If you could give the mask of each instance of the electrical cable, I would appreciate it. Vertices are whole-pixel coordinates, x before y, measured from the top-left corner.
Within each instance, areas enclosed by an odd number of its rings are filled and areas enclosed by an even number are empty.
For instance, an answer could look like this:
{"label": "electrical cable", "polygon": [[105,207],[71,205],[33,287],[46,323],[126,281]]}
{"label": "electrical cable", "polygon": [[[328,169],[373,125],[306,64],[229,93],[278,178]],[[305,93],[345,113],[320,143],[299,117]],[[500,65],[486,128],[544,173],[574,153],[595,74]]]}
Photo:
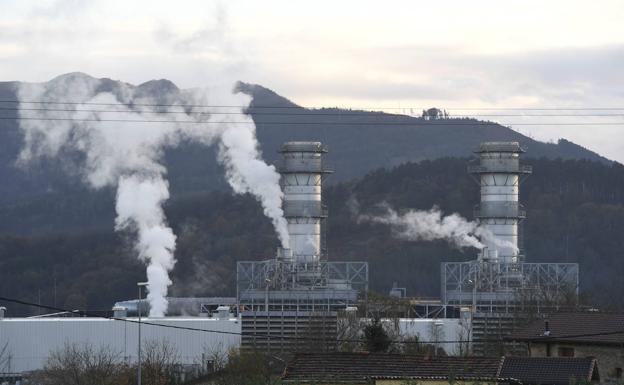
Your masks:
{"label": "electrical cable", "polygon": [[[219,115],[240,115],[263,116],[337,116],[343,118],[348,118],[366,116],[370,116],[382,118],[420,118],[420,116],[405,114],[392,113],[392,114],[375,111],[341,111],[331,112],[311,111],[307,112],[305,111],[293,113],[285,112],[257,112],[251,113],[235,111],[230,112],[216,111],[167,111],[157,110],[143,111],[131,110],[127,111],[115,110],[89,109],[36,108],[0,107],[0,111],[23,111],[46,112],[64,112],[113,113],[131,113],[166,114],[180,114],[189,115],[196,114]],[[571,114],[475,114],[453,115],[449,119],[479,117],[624,117],[624,113],[610,114]],[[186,106],[181,105],[176,107],[184,108]]]}
{"label": "electrical cable", "polygon": [[[364,106],[352,107],[347,106],[337,107],[307,106],[291,105],[285,106],[255,105],[251,104],[247,106],[235,105],[217,105],[195,104],[186,105],[176,104],[158,104],[136,103],[130,103],[131,106],[160,107],[198,107],[221,108],[244,108],[261,109],[265,108],[286,109],[342,109],[347,110],[356,108],[358,109],[373,110],[377,109],[382,110],[420,110],[421,107],[408,106],[404,107],[379,107],[381,106],[369,107]],[[522,110],[531,111],[594,111],[624,110],[624,107],[452,107],[442,109],[448,111],[453,110],[466,111],[509,110],[518,111]],[[100,103],[94,102],[62,101],[42,101],[20,100],[0,100],[0,103],[27,104],[47,104],[70,105],[128,106],[123,103]]]}
{"label": "electrical cable", "polygon": [[[158,123],[181,124],[225,124],[234,125],[238,124],[249,125],[318,125],[351,126],[434,126],[438,125],[455,126],[559,126],[617,126],[624,125],[624,122],[600,122],[596,123],[586,122],[562,123],[505,123],[501,124],[496,122],[457,122],[431,123],[432,121],[425,122],[403,123],[393,122],[346,122],[342,121],[334,122],[266,122],[242,121],[225,122],[200,120],[196,121],[184,120],[185,121],[165,120],[116,119],[83,119],[61,118],[12,117],[0,117],[1,120],[57,121],[90,122],[140,123]],[[439,122],[442,120],[436,120],[433,122]]]}

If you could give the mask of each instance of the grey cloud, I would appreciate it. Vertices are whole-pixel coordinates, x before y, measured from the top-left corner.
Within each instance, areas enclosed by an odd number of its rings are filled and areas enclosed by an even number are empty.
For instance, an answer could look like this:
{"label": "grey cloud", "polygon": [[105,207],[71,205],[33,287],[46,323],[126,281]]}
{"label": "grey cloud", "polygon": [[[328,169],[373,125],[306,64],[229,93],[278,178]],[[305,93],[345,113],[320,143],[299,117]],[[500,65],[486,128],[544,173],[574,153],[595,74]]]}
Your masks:
{"label": "grey cloud", "polygon": [[[402,81],[367,80],[357,70],[322,84],[308,84],[296,74],[281,73],[273,76],[286,86],[290,95],[317,91],[329,96],[357,99],[383,98],[388,99],[437,99],[453,101],[471,99],[479,99],[485,102],[494,103],[516,96],[538,97],[552,104],[560,102],[566,104],[591,100],[598,101],[603,104],[609,102],[609,98],[621,98],[623,94],[624,77],[619,66],[624,60],[624,46],[565,49],[501,55],[479,55],[462,53],[450,47],[440,48],[403,46],[399,47],[380,47],[344,53],[354,62],[361,63],[369,70],[390,74],[398,74],[408,80],[412,73],[417,80],[423,74],[425,79],[418,82]],[[290,85],[296,85],[295,89],[288,89]]]}

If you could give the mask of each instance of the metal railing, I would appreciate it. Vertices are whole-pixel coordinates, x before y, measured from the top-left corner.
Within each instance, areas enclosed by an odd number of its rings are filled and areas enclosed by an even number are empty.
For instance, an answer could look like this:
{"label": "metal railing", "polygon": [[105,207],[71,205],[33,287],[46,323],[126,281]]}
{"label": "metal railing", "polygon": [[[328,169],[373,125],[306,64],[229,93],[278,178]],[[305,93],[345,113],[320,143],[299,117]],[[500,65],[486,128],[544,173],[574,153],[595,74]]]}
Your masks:
{"label": "metal railing", "polygon": [[494,173],[505,173],[528,174],[532,174],[532,166],[528,165],[513,165],[501,164],[499,165],[491,165],[487,166],[477,165],[468,165],[467,169],[469,173],[475,174]]}

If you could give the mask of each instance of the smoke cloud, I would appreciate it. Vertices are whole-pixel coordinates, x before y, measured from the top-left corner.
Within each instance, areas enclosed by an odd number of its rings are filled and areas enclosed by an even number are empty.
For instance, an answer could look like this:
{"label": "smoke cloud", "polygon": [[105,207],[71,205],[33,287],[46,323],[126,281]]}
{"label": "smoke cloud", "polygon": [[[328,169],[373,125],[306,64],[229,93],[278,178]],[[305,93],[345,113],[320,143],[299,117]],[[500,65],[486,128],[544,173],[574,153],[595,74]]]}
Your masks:
{"label": "smoke cloud", "polygon": [[249,129],[250,125],[245,126],[230,126],[223,133],[221,137],[219,156],[221,161],[226,167],[226,174],[228,182],[235,192],[240,194],[251,193],[261,202],[265,215],[271,219],[281,242],[282,247],[289,248],[289,235],[286,220],[281,205],[283,197],[283,193],[279,184],[280,176],[273,165],[268,165],[261,159],[254,130]]}
{"label": "smoke cloud", "polygon": [[[412,241],[420,241],[445,240],[457,248],[473,247],[482,250],[485,246],[481,241],[487,241],[502,247],[513,247],[509,242],[497,239],[490,231],[480,226],[477,222],[469,221],[455,213],[444,216],[438,207],[434,207],[429,210],[409,210],[404,213],[400,214],[388,204],[384,202],[377,206],[383,211],[378,215],[356,213],[358,222],[366,222],[390,225],[396,238]],[[353,212],[359,212],[359,206],[355,200],[350,200],[349,206]]]}
{"label": "smoke cloud", "polygon": [[162,207],[162,203],[169,198],[168,185],[160,176],[145,178],[134,175],[129,177],[121,177],[118,184],[116,208],[117,214],[115,230],[135,229],[139,235],[135,245],[140,259],[148,263],[147,274],[149,289],[147,298],[150,304],[150,315],[163,316],[167,309],[166,295],[168,286],[172,283],[167,274],[173,269],[175,263],[174,254],[176,238],[171,228],[165,226],[165,217]]}
{"label": "smoke cloud", "polygon": [[[25,142],[17,164],[28,165],[33,159],[59,157],[76,151],[83,155],[80,171],[85,182],[91,188],[117,186],[116,210],[117,214],[115,230],[136,232],[135,246],[139,258],[147,263],[148,297],[151,309],[150,316],[159,317],[165,314],[167,307],[166,295],[170,284],[169,273],[175,265],[174,257],[176,237],[166,221],[162,206],[169,197],[169,188],[162,159],[164,148],[177,146],[184,141],[192,141],[208,145],[219,142],[219,160],[224,164],[228,181],[236,193],[252,193],[262,204],[265,213],[272,221],[283,245],[288,245],[288,233],[281,206],[282,193],[279,184],[279,176],[274,167],[264,163],[259,152],[253,122],[248,115],[239,115],[251,100],[245,95],[232,93],[231,88],[217,88],[188,91],[179,91],[172,85],[147,93],[121,83],[95,79],[83,74],[68,74],[42,84],[22,84],[17,91],[20,102],[19,121]],[[242,106],[230,113],[211,114],[211,108],[202,108],[199,112],[191,106],[208,106],[223,105]],[[126,122],[133,120],[149,120],[157,122]],[[157,101],[152,95],[158,95]],[[242,121],[246,124],[233,123]]]}

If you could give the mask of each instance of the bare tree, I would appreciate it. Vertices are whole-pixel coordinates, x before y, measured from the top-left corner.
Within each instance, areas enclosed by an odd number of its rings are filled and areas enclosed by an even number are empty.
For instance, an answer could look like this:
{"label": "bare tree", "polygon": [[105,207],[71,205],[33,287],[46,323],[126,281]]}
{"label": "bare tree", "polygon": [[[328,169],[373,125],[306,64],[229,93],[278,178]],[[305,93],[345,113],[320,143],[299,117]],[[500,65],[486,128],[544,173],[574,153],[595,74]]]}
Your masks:
{"label": "bare tree", "polygon": [[224,349],[224,345],[221,341],[215,345],[204,345],[202,351],[201,359],[195,363],[200,367],[200,375],[202,375],[220,371],[224,369],[228,361],[228,352]]}
{"label": "bare tree", "polygon": [[211,382],[215,385],[255,385],[266,384],[268,385],[277,384],[281,382],[278,378],[271,375],[271,371],[268,362],[269,357],[261,353],[252,351],[232,349],[229,353],[228,358],[228,362],[221,372]]}
{"label": "bare tree", "polygon": [[361,349],[361,343],[358,341],[362,339],[362,332],[364,327],[362,318],[358,314],[357,310],[343,310],[338,313],[337,322],[337,350],[344,352],[353,352]]}
{"label": "bare tree", "polygon": [[120,360],[121,354],[106,346],[97,348],[90,344],[66,344],[63,348],[53,351],[45,363],[44,368],[35,375],[36,381],[34,382],[44,385],[117,385],[124,384],[120,380],[124,367]]}
{"label": "bare tree", "polygon": [[143,344],[142,377],[142,383],[146,385],[167,385],[175,383],[180,374],[179,355],[175,347],[165,339],[161,340],[152,340],[148,341]]}

